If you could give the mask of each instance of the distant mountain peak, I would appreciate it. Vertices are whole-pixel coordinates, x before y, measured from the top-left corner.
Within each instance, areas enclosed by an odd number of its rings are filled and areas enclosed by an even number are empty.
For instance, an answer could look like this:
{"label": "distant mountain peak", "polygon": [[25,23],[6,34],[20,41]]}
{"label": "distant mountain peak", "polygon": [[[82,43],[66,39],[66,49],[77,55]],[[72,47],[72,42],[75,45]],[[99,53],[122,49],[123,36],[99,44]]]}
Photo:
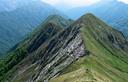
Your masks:
{"label": "distant mountain peak", "polygon": [[90,17],[88,18],[92,17],[90,18],[96,18],[94,14],[90,13],[88,13],[84,15],[80,18],[85,18]]}

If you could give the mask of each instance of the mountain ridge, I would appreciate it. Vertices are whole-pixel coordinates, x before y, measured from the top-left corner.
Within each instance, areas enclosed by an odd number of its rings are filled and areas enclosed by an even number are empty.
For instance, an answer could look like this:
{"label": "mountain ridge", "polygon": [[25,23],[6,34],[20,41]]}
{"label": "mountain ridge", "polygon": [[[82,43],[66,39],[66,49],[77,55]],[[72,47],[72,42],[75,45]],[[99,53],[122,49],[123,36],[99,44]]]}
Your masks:
{"label": "mountain ridge", "polygon": [[[128,76],[126,68],[128,67],[127,58],[128,57],[127,54],[128,45],[127,43],[126,51],[121,48],[115,47],[111,41],[112,40],[104,40],[102,37],[98,38],[95,35],[97,28],[95,24],[93,27],[91,22],[95,23],[94,22],[95,18],[96,17],[91,15],[93,14],[88,14],[82,17],[82,18],[78,19],[77,24],[82,23],[81,33],[84,41],[85,49],[89,51],[89,55],[87,55],[79,59],[75,62],[73,63],[61,72],[61,74],[57,76],[52,78],[49,82],[77,82],[77,81],[81,82],[85,81],[86,82],[90,81],[99,82],[107,82],[105,81],[112,82],[124,82],[128,80],[127,77]],[[108,26],[104,25],[107,27],[105,27],[106,29],[111,28],[107,25]],[[89,19],[91,19],[90,22],[91,24],[89,24]],[[98,25],[99,23],[97,22],[99,21],[95,21]],[[115,30],[111,31],[113,32],[117,30]],[[100,23],[102,21],[100,20],[99,20]],[[119,34],[120,32],[117,31]],[[101,24],[105,25],[102,23],[101,23]],[[115,33],[114,36],[116,36]],[[94,34],[93,32],[94,30]],[[123,36],[122,38],[124,38]],[[86,25],[83,25],[84,24]]]}
{"label": "mountain ridge", "polygon": [[[77,82],[77,81],[81,82],[85,81],[85,82],[89,81],[102,82],[106,81],[111,82],[124,82],[128,81],[127,76],[128,76],[128,72],[127,67],[128,67],[128,63],[127,59],[128,57],[127,53],[128,45],[125,36],[122,35],[122,33],[112,28],[93,15],[91,14],[86,14],[76,21],[75,21],[68,26],[66,27],[69,27],[56,32],[56,34],[52,36],[45,39],[41,39],[38,37],[43,36],[45,36],[44,33],[48,33],[50,34],[53,32],[49,32],[46,28],[49,28],[49,23],[52,29],[57,28],[59,28],[55,25],[51,25],[52,24],[48,22],[48,26],[44,24],[43,23],[42,29],[47,30],[46,32],[44,31],[39,31],[39,33],[35,33],[35,37],[31,36],[28,40],[23,42],[17,51],[12,54],[13,58],[9,59],[7,59],[5,63],[10,67],[10,63],[14,64],[16,63],[16,65],[15,65],[3,75],[2,81],[19,82],[23,81],[25,82],[29,81],[34,82],[65,82]],[[35,49],[31,51],[28,50],[29,46],[33,46],[37,44],[40,43]],[[15,60],[20,60],[17,64],[15,61]],[[19,58],[20,55],[22,59],[16,59],[14,58]],[[0,70],[5,70],[1,68],[0,68]],[[44,40],[46,41],[42,42],[40,42]],[[32,45],[27,43],[32,43]],[[59,25],[58,23],[55,24]]]}
{"label": "mountain ridge", "polygon": [[[114,0],[116,1],[113,1],[109,0],[111,1],[104,0],[106,1],[102,0],[104,1],[99,1],[98,3],[85,7],[75,8],[70,10],[66,12],[69,16],[70,17],[74,19],[76,19],[83,15],[85,13],[92,13],[98,17],[111,26],[116,29],[124,33],[124,34],[127,38],[128,33],[127,35],[128,31],[127,26],[128,25],[127,22],[128,19],[127,16],[128,5],[120,1]],[[111,4],[112,3],[114,4]]]}

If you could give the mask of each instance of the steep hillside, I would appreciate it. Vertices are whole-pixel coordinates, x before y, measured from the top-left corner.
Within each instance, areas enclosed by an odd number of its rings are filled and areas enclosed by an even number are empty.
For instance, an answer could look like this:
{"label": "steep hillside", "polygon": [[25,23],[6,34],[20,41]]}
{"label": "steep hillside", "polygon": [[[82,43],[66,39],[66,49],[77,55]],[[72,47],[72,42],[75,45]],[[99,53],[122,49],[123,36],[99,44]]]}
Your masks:
{"label": "steep hillside", "polygon": [[128,81],[127,76],[128,78],[128,69],[127,71],[128,63],[128,53],[127,48],[128,50],[128,44],[125,39],[125,38],[122,34],[122,33],[110,27],[103,22],[98,19],[94,16],[90,14],[88,14],[84,16],[77,21],[76,24],[80,24],[81,26],[81,34],[83,38],[86,50],[90,51],[89,55],[82,58],[81,58],[69,66],[65,69],[63,71],[59,76],[50,80],[50,82],[126,82]]}
{"label": "steep hillside", "polygon": [[92,13],[107,23],[118,30],[123,32],[127,37],[128,35],[128,10],[127,12],[128,8],[128,4],[122,3],[124,2],[120,2],[117,0],[101,0],[101,1],[97,3],[90,6],[84,7],[75,8],[70,10],[66,12],[68,15],[74,19],[77,19],[84,14],[89,12]]}
{"label": "steep hillside", "polygon": [[[53,25],[55,24],[53,23],[48,23],[48,25],[44,26],[44,30],[47,32],[41,31],[39,34],[35,35],[37,37],[33,37],[27,41],[25,41],[19,49],[22,49],[23,45],[25,45],[25,51],[27,51],[25,59],[23,58],[24,60],[16,64],[12,69],[7,71],[3,76],[2,79],[5,79],[1,81],[7,81],[7,80],[11,82],[15,82],[25,81],[23,82],[30,81],[36,81],[34,82],[46,81],[50,78],[54,76],[60,72],[58,71],[60,71],[69,65],[74,61],[80,57],[85,55],[84,45],[79,32],[79,27],[71,27],[67,28],[67,30],[58,31],[58,34],[56,35],[52,38],[51,37],[47,38],[47,35],[44,35],[44,33],[49,34],[54,34],[54,31],[51,30],[58,27]],[[12,60],[8,59],[8,61],[7,63],[11,63],[10,62],[14,63],[15,58],[14,56]],[[53,27],[48,28],[50,24]],[[16,52],[13,52],[15,55],[17,57]],[[22,56],[24,54],[18,54]],[[29,41],[30,44],[28,44]],[[19,72],[22,71],[22,73]],[[41,41],[41,45],[40,43]],[[33,49],[34,47],[34,51]],[[17,60],[19,59],[15,59]],[[6,63],[6,61],[4,62]],[[9,64],[8,66],[10,66]],[[41,37],[43,38],[40,38]],[[27,47],[26,45],[27,44]],[[81,52],[78,52],[79,51]],[[25,69],[22,69],[23,68]],[[25,77],[22,77],[23,76]]]}
{"label": "steep hillside", "polygon": [[21,43],[19,45],[16,50],[15,50],[7,57],[3,60],[1,60],[0,67],[0,73],[1,78],[0,80],[3,82],[8,82],[6,81],[13,82],[60,82],[127,82],[128,72],[127,67],[128,69],[128,50],[128,43],[125,38],[121,32],[114,29],[107,25],[103,22],[91,14],[88,14],[83,16],[65,29],[62,29],[59,23],[49,22],[46,23],[25,40]]}
{"label": "steep hillside", "polygon": [[[33,52],[40,46],[44,43],[48,41],[49,41],[49,39],[60,31],[67,27],[69,25],[70,21],[68,23],[68,19],[67,21],[61,17],[61,16],[54,15],[49,17],[44,21],[46,22],[44,22],[37,27],[36,30],[31,33],[26,39],[22,41],[10,50],[10,53],[6,56],[4,57],[6,58],[1,58],[0,63],[0,76],[2,76],[3,78],[4,73],[8,72],[11,68],[17,64],[29,54]],[[58,20],[62,19],[61,20],[61,21]],[[62,23],[63,21],[64,23],[64,24]],[[66,21],[66,23],[64,22]],[[6,67],[5,65],[6,63]],[[11,52],[12,51],[14,52]]]}
{"label": "steep hillside", "polygon": [[[56,15],[58,14],[62,16],[64,16],[64,15],[60,13],[60,12],[53,7],[47,4],[42,2],[41,0],[13,0],[11,3],[10,0],[4,0],[0,1],[0,3],[1,7],[3,4],[3,7],[1,8],[0,9],[3,9],[0,13],[0,55],[5,54],[9,49],[15,45],[20,41],[24,39],[25,35],[32,31],[35,28],[43,21],[44,21],[48,16],[56,14]],[[15,8],[12,8],[13,7]]]}

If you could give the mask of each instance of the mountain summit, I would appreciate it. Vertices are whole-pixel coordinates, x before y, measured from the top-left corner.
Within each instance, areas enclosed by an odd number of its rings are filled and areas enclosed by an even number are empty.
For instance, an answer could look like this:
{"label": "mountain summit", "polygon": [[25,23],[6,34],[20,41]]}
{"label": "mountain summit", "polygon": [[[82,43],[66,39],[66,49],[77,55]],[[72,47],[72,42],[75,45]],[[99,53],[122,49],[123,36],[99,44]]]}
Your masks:
{"label": "mountain summit", "polygon": [[128,25],[128,13],[127,15],[128,11],[128,4],[126,4],[120,1],[116,0],[102,0],[97,3],[86,7],[81,7],[70,9],[70,10],[66,12],[69,16],[70,17],[74,18],[72,19],[77,19],[84,14],[89,12],[92,13],[98,17],[111,26],[116,29],[124,33],[125,36],[128,36],[128,27],[127,29]]}

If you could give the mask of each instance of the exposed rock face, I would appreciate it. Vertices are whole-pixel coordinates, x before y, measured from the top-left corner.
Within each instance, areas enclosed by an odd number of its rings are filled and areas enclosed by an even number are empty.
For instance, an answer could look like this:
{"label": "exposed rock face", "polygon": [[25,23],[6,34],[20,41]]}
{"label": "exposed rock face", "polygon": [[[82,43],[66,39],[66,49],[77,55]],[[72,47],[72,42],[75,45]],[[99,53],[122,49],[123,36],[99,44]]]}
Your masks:
{"label": "exposed rock face", "polygon": [[[83,41],[79,32],[79,27],[74,27],[76,28],[70,28],[64,31],[58,35],[53,38],[48,45],[49,50],[48,51],[46,47],[46,52],[42,54],[42,59],[41,57],[40,61],[37,66],[38,69],[36,69],[41,71],[38,71],[31,81],[34,82],[38,82],[42,81],[43,82],[47,82],[48,80],[56,75],[60,75],[58,74],[65,68],[72,63],[77,59],[80,57],[85,55],[85,51]],[[52,49],[49,48],[51,47]]]}
{"label": "exposed rock face", "polygon": [[[61,71],[69,65],[74,61],[80,57],[85,55],[83,42],[82,41],[80,34],[78,34],[72,41],[67,44],[64,43],[63,47],[60,48],[58,52],[52,55],[49,59],[50,60],[46,66],[44,67],[40,67],[44,69],[39,69],[41,70],[38,75],[35,75],[37,76],[33,79],[34,81],[35,82],[41,81],[45,80],[43,81],[47,80],[46,81],[51,78],[55,76],[56,74],[58,75],[60,71]],[[45,60],[42,64],[45,62],[48,62],[46,61]],[[64,46],[67,45],[66,47]]]}

